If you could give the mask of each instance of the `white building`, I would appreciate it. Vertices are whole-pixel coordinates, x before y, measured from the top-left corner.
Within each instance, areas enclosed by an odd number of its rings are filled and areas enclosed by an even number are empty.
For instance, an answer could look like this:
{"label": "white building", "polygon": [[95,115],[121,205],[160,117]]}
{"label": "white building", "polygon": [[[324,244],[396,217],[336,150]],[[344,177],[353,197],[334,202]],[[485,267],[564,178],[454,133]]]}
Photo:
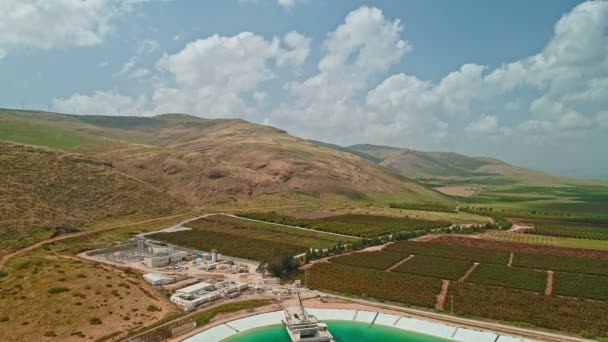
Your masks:
{"label": "white building", "polygon": [[149,283],[156,286],[159,285],[169,284],[169,283],[173,282],[173,279],[164,275],[156,273],[146,273],[148,274],[144,274],[143,278]]}
{"label": "white building", "polygon": [[183,261],[187,259],[190,254],[184,251],[176,252],[170,254],[151,257],[146,257],[143,261],[145,265],[152,268],[161,267],[167,266],[173,264]]}
{"label": "white building", "polygon": [[204,282],[201,282],[178,290],[174,293],[181,295],[193,295],[200,292],[206,292],[210,291],[215,290],[215,286],[212,284]]}

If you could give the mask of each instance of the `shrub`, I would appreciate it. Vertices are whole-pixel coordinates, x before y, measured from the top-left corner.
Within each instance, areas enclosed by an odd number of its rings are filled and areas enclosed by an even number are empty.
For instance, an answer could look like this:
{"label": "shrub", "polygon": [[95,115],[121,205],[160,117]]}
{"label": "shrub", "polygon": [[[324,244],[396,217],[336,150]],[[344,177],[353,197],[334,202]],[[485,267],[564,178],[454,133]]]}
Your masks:
{"label": "shrub", "polygon": [[156,306],[151,304],[151,305],[148,306],[147,309],[148,312],[152,312],[161,311],[161,309]]}
{"label": "shrub", "polygon": [[68,290],[70,289],[63,287],[55,287],[57,288],[52,288],[48,290],[48,293],[51,294],[57,294],[70,291]]}
{"label": "shrub", "polygon": [[93,317],[89,319],[89,323],[92,325],[98,325],[102,324],[102,323],[101,319],[100,319],[96,317]]}

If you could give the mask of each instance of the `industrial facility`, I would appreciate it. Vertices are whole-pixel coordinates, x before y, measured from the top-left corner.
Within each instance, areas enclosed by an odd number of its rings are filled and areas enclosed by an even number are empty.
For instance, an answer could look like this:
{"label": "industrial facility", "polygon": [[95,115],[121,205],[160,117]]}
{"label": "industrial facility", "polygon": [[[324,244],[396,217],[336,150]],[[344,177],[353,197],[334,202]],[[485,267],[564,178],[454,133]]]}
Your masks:
{"label": "industrial facility", "polygon": [[248,284],[244,283],[238,283],[220,282],[213,284],[205,282],[201,282],[178,290],[169,298],[172,302],[178,305],[187,311],[191,311],[198,305],[216,300],[221,298],[237,296],[242,291],[248,288]]}

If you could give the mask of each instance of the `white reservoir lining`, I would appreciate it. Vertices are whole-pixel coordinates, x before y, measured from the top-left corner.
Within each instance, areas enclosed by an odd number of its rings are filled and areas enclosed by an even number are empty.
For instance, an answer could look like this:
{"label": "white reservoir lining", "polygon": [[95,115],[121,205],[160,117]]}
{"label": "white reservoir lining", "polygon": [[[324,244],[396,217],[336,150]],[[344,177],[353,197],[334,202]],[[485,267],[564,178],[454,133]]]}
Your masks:
{"label": "white reservoir lining", "polygon": [[[533,340],[505,335],[500,335],[494,332],[458,327],[447,324],[433,322],[402,316],[379,313],[374,323],[381,325],[457,341],[496,342],[531,342]],[[221,324],[203,331],[183,341],[186,342],[218,342],[243,331],[265,326],[280,324],[284,315],[284,311],[275,311],[242,318]],[[307,312],[314,315],[321,321],[354,321],[366,323],[371,323],[377,312],[355,310],[306,308]]]}

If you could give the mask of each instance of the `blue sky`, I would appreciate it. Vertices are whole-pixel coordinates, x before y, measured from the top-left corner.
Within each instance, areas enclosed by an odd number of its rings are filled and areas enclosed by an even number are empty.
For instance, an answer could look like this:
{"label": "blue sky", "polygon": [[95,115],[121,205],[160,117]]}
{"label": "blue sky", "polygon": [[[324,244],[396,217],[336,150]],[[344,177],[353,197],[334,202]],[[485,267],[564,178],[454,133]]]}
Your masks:
{"label": "blue sky", "polygon": [[370,143],[496,157],[520,165],[565,175],[608,178],[608,95],[608,64],[608,1],[581,1],[374,1],[256,0],[212,1],[176,0],[103,0],[50,2],[41,0],[5,0],[0,7],[0,107],[31,108],[81,114],[128,115],[152,115],[165,112],[182,112],[205,117],[238,117],[283,128],[295,135],[341,144]]}

